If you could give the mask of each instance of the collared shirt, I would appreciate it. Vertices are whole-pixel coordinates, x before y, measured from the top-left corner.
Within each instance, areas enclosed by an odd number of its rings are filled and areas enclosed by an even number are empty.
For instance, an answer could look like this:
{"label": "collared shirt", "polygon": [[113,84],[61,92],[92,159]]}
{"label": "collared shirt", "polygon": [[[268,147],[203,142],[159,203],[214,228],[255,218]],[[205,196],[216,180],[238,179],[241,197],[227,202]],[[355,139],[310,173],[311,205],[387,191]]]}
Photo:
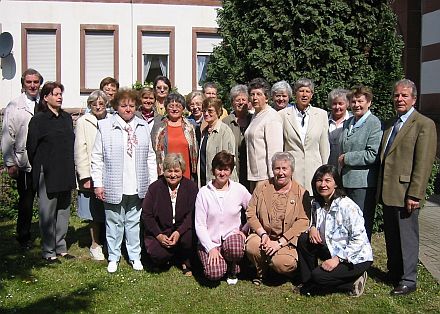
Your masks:
{"label": "collared shirt", "polygon": [[[399,117],[400,119],[399,125],[398,127],[399,132],[405,122],[407,121],[410,116],[415,110],[414,106],[413,108],[412,106],[405,114]],[[387,147],[389,140],[393,132],[390,132],[387,139],[385,147]]]}
{"label": "collared shirt", "polygon": [[26,97],[26,104],[28,107],[30,112],[33,113],[35,112],[35,108],[39,101],[39,97],[32,99],[25,93]]}
{"label": "collared shirt", "polygon": [[136,151],[134,148],[132,151],[132,156],[127,155],[128,141],[128,132],[124,130],[129,125],[132,129],[134,133],[136,126],[133,119],[127,123],[116,113],[116,120],[122,129],[122,133],[124,146],[124,151],[123,170],[123,195],[134,195],[138,193],[137,188],[136,169],[135,158]]}
{"label": "collared shirt", "polygon": [[[306,133],[307,133],[308,126],[310,118],[310,113],[309,113],[311,105],[309,105],[305,108],[303,112],[301,112],[298,108],[296,104],[293,105],[296,114],[295,117],[297,121],[300,132],[301,141],[303,145],[304,145]],[[304,118],[304,125],[302,125],[302,124]]]}

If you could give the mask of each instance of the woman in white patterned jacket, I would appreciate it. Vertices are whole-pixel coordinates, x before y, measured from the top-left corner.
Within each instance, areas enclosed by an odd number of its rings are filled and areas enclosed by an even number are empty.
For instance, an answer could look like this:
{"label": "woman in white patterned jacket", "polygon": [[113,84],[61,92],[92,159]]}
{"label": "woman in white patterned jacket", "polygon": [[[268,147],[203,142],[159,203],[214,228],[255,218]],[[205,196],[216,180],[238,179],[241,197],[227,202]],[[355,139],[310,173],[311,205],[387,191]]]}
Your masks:
{"label": "woman in white patterned jacket", "polygon": [[[316,171],[312,180],[312,187],[315,200],[312,207],[311,218],[311,226],[307,233],[303,233],[298,240],[298,256],[301,279],[303,283],[299,289],[301,293],[324,293],[332,291],[345,291],[354,296],[359,296],[363,293],[367,276],[366,272],[373,262],[372,250],[367,235],[361,210],[345,193],[342,187],[342,181],[334,165],[322,165]],[[318,258],[323,261],[318,267]]]}
{"label": "woman in white patterned jacket", "polygon": [[96,198],[104,202],[106,227],[106,237],[109,257],[109,261],[107,269],[109,273],[116,272],[121,254],[121,246],[124,233],[127,252],[134,270],[144,270],[141,262],[140,227],[141,204],[150,184],[157,180],[156,158],[151,144],[150,129],[147,122],[135,116],[135,111],[140,103],[139,94],[133,90],[123,89],[118,91],[112,101],[112,105],[115,110],[115,114],[108,118],[98,122],[98,130],[91,156],[91,176],[93,181]]}

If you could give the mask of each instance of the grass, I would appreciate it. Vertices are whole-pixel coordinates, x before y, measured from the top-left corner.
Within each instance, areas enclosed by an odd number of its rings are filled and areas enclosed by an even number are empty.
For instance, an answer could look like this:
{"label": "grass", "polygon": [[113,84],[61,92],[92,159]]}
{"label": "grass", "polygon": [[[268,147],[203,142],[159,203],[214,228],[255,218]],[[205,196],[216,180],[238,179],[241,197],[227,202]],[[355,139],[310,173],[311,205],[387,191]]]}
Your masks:
{"label": "grass", "polygon": [[[205,313],[209,312],[230,313],[365,313],[440,313],[440,285],[421,264],[419,268],[419,284],[417,292],[405,297],[392,297],[388,295],[390,288],[378,278],[384,275],[386,261],[383,234],[376,234],[373,239],[375,259],[364,295],[359,298],[351,298],[344,294],[333,294],[325,296],[309,297],[292,294],[292,283],[287,281],[275,282],[270,286],[255,287],[249,280],[250,276],[241,279],[236,286],[228,286],[224,281],[216,286],[208,285],[203,279],[196,277],[184,277],[178,268],[172,267],[169,271],[158,273],[133,271],[125,260],[121,261],[118,271],[114,274],[108,274],[106,270],[106,262],[91,261],[88,254],[88,226],[72,216],[68,234],[69,252],[77,256],[76,260],[69,260],[57,265],[45,265],[40,256],[40,249],[37,247],[28,252],[21,251],[14,238],[15,221],[0,221],[0,313],[180,313]],[[33,223],[33,234],[38,234],[38,224]]]}

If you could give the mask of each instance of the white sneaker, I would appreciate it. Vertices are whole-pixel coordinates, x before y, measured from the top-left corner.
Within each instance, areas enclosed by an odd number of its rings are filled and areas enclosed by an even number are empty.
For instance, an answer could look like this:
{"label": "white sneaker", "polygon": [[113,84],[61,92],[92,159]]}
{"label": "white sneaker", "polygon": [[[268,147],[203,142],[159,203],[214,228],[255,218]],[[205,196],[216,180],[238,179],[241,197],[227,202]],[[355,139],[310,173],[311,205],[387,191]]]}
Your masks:
{"label": "white sneaker", "polygon": [[117,271],[118,267],[118,263],[115,261],[109,261],[108,265],[107,270],[109,273],[113,273]]}
{"label": "white sneaker", "polygon": [[137,271],[142,271],[144,269],[142,264],[140,260],[135,260],[131,261],[133,269]]}
{"label": "white sneaker", "polygon": [[351,292],[348,294],[353,297],[357,297],[361,296],[364,292],[366,282],[367,278],[367,272],[364,272],[353,284],[353,288]]}
{"label": "white sneaker", "polygon": [[105,260],[105,257],[102,251],[102,250],[101,246],[98,246],[95,248],[90,247],[89,251],[91,256],[93,260],[100,261]]}
{"label": "white sneaker", "polygon": [[228,278],[226,280],[227,284],[230,285],[236,285],[238,282],[238,278],[235,276],[228,276]]}

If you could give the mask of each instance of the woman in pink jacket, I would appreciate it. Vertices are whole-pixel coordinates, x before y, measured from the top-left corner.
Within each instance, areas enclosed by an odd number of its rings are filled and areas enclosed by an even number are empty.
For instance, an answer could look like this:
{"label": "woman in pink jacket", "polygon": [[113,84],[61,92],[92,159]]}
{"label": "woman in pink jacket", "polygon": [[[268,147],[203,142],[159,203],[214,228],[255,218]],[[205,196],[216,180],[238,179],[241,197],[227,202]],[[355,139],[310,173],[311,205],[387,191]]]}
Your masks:
{"label": "woman in pink jacket", "polygon": [[238,264],[244,255],[245,226],[242,225],[241,216],[242,212],[246,209],[251,196],[244,186],[239,183],[230,180],[231,173],[234,168],[235,163],[233,155],[225,151],[221,151],[214,156],[212,163],[212,171],[215,178],[202,187],[197,196],[195,210],[195,228],[199,241],[198,254],[202,264],[205,276],[210,280],[216,281],[227,275],[227,281],[230,285],[236,284],[238,280],[239,266]]}

